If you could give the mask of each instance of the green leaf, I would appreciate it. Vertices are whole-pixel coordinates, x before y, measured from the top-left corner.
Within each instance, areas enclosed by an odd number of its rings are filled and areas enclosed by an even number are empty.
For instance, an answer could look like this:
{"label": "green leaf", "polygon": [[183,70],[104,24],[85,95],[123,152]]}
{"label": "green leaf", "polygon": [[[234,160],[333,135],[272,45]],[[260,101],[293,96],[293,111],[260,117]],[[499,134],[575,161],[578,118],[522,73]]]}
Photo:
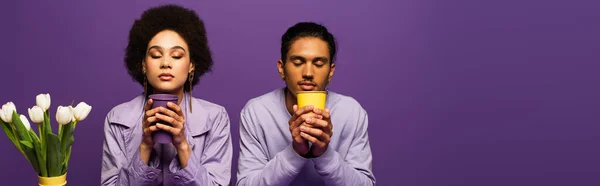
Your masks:
{"label": "green leaf", "polygon": [[14,134],[12,132],[12,127],[9,125],[11,124],[5,123],[1,120],[0,119],[0,124],[2,127],[5,133],[9,139],[13,139],[14,138]]}
{"label": "green leaf", "polygon": [[71,135],[69,142],[68,148],[66,154],[66,156],[63,161],[64,168],[62,173],[64,174],[67,171],[70,158],[71,154],[72,145],[74,141],[74,137],[72,136]]}
{"label": "green leaf", "polygon": [[68,169],[68,166],[71,153],[71,147],[70,147],[67,149],[66,156],[64,159],[62,165],[63,163],[63,169],[62,174],[65,174]]}
{"label": "green leaf", "polygon": [[46,134],[53,133],[50,123],[49,110],[45,110],[47,111],[44,114],[44,129]]}
{"label": "green leaf", "polygon": [[24,148],[33,149],[33,146],[31,142],[23,140],[20,141],[20,142],[23,146],[24,144]]}
{"label": "green leaf", "polygon": [[13,129],[12,126],[9,126],[11,125],[0,120],[0,124],[6,135],[9,139],[22,154],[23,152],[23,151],[20,146],[15,136],[16,134],[13,133]]}
{"label": "green leaf", "polygon": [[67,150],[70,145],[70,140],[69,140],[72,136],[72,130],[73,122],[69,122],[69,123],[63,126],[62,129],[62,133],[60,137],[61,141],[61,151],[66,157],[66,154]]}
{"label": "green leaf", "polygon": [[60,150],[60,141],[57,135],[50,133],[47,134],[47,160],[48,176],[51,177],[60,176],[62,171],[62,154]]}
{"label": "green leaf", "polygon": [[19,137],[19,141],[22,140],[24,140],[30,142],[32,141],[30,135],[29,137],[28,131],[25,127],[20,119],[20,116],[14,110],[13,115],[13,125],[15,126],[16,130],[17,133]]}
{"label": "green leaf", "polygon": [[40,140],[39,142],[39,139],[36,134],[33,130],[29,130],[28,132],[32,140],[32,143],[35,144],[39,144]]}
{"label": "green leaf", "polygon": [[46,177],[47,177],[46,158],[46,154],[44,153],[42,153],[46,151],[42,151],[40,142],[36,134],[33,130],[30,130],[29,133],[32,139],[32,143],[35,150],[36,155],[39,167],[40,172],[38,172],[39,176]]}
{"label": "green leaf", "polygon": [[34,149],[33,145],[31,142],[23,140],[21,140],[20,143],[21,144],[25,154],[30,163],[34,169],[38,174],[38,175],[40,174],[39,165]]}

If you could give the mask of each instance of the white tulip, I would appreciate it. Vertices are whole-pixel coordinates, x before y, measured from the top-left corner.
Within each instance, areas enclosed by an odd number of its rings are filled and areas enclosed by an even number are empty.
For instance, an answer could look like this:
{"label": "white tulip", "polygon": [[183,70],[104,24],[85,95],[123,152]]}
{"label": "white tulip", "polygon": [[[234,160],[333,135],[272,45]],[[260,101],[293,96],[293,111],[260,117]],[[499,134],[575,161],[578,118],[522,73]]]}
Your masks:
{"label": "white tulip", "polygon": [[26,117],[27,116],[21,115],[20,114],[20,119],[22,123],[25,127],[27,130],[28,131],[29,131],[31,127],[29,122]]}
{"label": "white tulip", "polygon": [[72,121],[73,115],[70,108],[68,107],[58,106],[57,110],[56,117],[57,122],[61,125],[63,125],[67,124]]}
{"label": "white tulip", "polygon": [[92,108],[92,107],[84,102],[80,102],[77,106],[73,108],[73,115],[77,121],[79,121],[83,120],[87,117],[90,112]]}
{"label": "white tulip", "polygon": [[5,122],[8,123],[12,123],[12,120],[13,112],[16,111],[16,107],[13,102],[9,102],[3,105],[1,110],[0,111],[0,119]]}
{"label": "white tulip", "polygon": [[0,109],[0,120],[4,122],[9,123],[5,120],[9,120],[5,117],[4,111]]}
{"label": "white tulip", "polygon": [[44,120],[44,112],[42,108],[38,106],[33,106],[33,107],[28,109],[28,113],[31,120],[33,122],[38,124],[43,122]]}
{"label": "white tulip", "polygon": [[78,121],[77,120],[74,115],[74,108],[72,106],[68,106],[70,110],[73,115],[70,117],[72,117],[71,121],[74,122]]}
{"label": "white tulip", "polygon": [[36,96],[36,105],[41,108],[42,108],[44,112],[48,110],[50,106],[51,102],[50,95],[48,94],[40,94]]}

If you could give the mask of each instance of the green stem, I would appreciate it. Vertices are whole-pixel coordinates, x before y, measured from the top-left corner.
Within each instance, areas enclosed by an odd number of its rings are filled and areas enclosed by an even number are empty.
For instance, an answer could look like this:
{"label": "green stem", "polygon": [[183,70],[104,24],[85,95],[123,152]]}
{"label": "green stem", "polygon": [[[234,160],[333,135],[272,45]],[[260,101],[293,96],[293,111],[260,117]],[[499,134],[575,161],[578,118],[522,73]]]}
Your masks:
{"label": "green stem", "polygon": [[42,134],[45,134],[43,128],[43,124],[44,124],[43,122],[39,124],[38,127],[39,136],[40,144],[43,144],[44,142],[44,136],[46,136]]}
{"label": "green stem", "polygon": [[15,144],[19,150],[28,161],[29,161],[29,159],[23,150],[19,142],[20,141],[18,135],[15,130],[14,126],[11,125],[11,127],[12,131],[15,136],[16,141],[18,142],[16,143]]}
{"label": "green stem", "polygon": [[44,114],[44,119],[40,125],[38,126],[40,141],[40,148],[43,160],[41,161],[46,165],[40,168],[44,168],[45,170],[41,172],[45,173],[46,174],[42,176],[48,176],[48,172],[49,172],[47,165],[47,134],[47,126],[49,126],[49,116],[48,111],[45,111]]}
{"label": "green stem", "polygon": [[38,137],[33,130],[30,130],[29,132],[31,137],[33,141],[32,141],[37,159],[38,161],[39,168],[39,172],[40,176],[45,177],[47,177],[47,173],[46,162],[45,154],[43,154],[41,148],[40,141]]}
{"label": "green stem", "polygon": [[58,128],[58,135],[60,138],[63,134],[63,125],[59,125]]}

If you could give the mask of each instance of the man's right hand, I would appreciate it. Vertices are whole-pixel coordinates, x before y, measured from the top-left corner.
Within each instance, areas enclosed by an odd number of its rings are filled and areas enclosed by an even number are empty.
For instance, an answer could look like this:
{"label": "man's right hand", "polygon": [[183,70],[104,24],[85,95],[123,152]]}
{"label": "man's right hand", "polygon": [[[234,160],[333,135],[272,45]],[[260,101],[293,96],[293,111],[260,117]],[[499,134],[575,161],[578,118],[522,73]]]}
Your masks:
{"label": "man's right hand", "polygon": [[295,152],[301,156],[305,157],[309,152],[309,145],[307,140],[303,138],[300,134],[300,126],[305,125],[304,121],[308,118],[316,116],[312,113],[313,107],[311,105],[300,108],[296,105],[293,106],[294,115],[290,118],[289,123],[289,128],[292,135],[292,145]]}

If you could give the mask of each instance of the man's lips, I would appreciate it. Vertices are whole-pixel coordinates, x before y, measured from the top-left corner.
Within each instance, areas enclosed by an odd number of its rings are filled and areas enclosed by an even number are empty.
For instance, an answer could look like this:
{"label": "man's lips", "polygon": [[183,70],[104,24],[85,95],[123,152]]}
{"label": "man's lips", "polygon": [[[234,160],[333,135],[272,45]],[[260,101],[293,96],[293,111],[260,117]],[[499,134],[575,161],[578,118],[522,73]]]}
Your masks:
{"label": "man's lips", "polygon": [[305,82],[300,82],[298,83],[300,87],[303,91],[311,91],[315,89],[316,85],[317,84],[313,82],[309,82],[303,81]]}

